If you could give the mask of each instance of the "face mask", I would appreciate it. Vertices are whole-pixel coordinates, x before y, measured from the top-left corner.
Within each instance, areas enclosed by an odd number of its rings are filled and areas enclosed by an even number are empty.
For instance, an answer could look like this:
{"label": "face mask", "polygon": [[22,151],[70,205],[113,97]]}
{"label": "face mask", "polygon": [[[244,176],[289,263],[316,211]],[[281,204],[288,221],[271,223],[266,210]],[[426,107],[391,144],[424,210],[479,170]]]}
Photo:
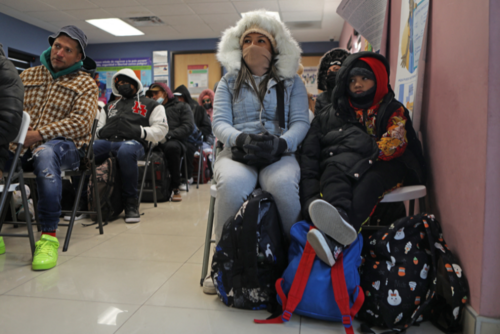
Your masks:
{"label": "face mask", "polygon": [[212,104],[210,103],[207,103],[203,104],[203,106],[206,110],[211,109],[212,109]]}
{"label": "face mask", "polygon": [[337,72],[332,72],[334,71],[327,73],[326,84],[328,90],[333,90],[334,86],[335,88],[336,76]]}
{"label": "face mask", "polygon": [[243,50],[243,58],[246,64],[249,68],[252,73],[257,76],[261,76],[265,74],[269,70],[272,54],[268,50],[263,47],[261,47],[254,45],[252,45]]}
{"label": "face mask", "polygon": [[164,100],[164,98],[162,97],[159,98],[155,101],[159,103],[159,104],[163,104]]}
{"label": "face mask", "polygon": [[128,83],[117,86],[117,91],[118,89],[119,94],[127,98],[129,98],[133,96],[134,95],[133,90],[130,84]]}

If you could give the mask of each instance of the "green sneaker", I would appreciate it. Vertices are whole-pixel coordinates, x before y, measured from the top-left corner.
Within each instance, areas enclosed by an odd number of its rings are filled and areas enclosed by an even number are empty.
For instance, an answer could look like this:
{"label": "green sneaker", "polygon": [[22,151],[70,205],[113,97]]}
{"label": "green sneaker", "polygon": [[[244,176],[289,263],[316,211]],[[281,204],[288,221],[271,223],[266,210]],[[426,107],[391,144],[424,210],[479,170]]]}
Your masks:
{"label": "green sneaker", "polygon": [[0,237],[0,255],[5,253],[6,252],[5,245],[4,240],[3,242],[3,237]]}
{"label": "green sneaker", "polygon": [[40,240],[35,243],[36,247],[32,265],[32,270],[45,270],[50,269],[56,266],[58,257],[58,252],[59,242],[57,238],[49,235],[43,234]]}

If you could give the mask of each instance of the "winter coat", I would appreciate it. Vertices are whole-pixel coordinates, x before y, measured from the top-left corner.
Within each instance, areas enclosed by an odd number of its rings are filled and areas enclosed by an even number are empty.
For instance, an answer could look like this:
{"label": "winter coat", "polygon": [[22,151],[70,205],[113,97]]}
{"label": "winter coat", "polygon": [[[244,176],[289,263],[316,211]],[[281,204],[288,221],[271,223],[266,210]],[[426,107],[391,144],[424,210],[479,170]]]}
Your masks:
{"label": "winter coat", "polygon": [[169,125],[169,130],[166,136],[167,139],[176,139],[180,141],[184,141],[193,133],[194,127],[194,121],[193,114],[188,104],[183,102],[178,101],[176,97],[175,99],[170,100],[164,104],[166,114]]}
{"label": "winter coat", "polygon": [[[169,128],[164,107],[152,99],[139,95],[143,89],[142,84],[131,69],[123,69],[113,75],[112,82],[112,92],[121,99],[113,101],[107,104],[104,110],[100,115],[97,131],[97,135],[99,139],[105,139],[113,141],[129,140],[133,139],[139,141],[145,148],[151,142],[156,143],[163,139],[167,133]],[[135,81],[137,88],[137,94],[131,98],[122,97],[116,88],[115,79],[117,75],[123,75],[127,76]]]}
{"label": "winter coat", "polygon": [[[369,134],[366,127],[361,124],[356,117],[354,110],[350,105],[347,96],[347,85],[352,64],[361,57],[373,57],[380,60],[385,66],[389,77],[389,64],[383,56],[369,52],[360,52],[347,58],[337,74],[337,82],[333,95],[333,103],[326,111],[316,116],[302,146],[301,155],[301,179],[300,188],[302,204],[320,193],[320,179],[325,169],[329,164],[333,164],[344,172],[354,180],[360,179],[365,174],[381,155],[378,142],[387,130],[389,120],[395,111],[404,106],[398,101],[394,99],[394,94],[390,86],[382,101],[378,111],[375,137]],[[408,143],[404,152],[396,158],[403,162],[410,171],[404,181],[405,185],[414,184],[421,184],[425,182],[425,166],[420,143],[413,128],[408,111],[404,109],[407,120],[405,126]]]}
{"label": "winter coat", "polygon": [[12,62],[6,58],[0,43],[0,171],[3,171],[6,162],[8,158],[8,144],[17,137],[21,125],[22,119],[24,92],[24,87],[16,69]]}
{"label": "winter coat", "polygon": [[[219,83],[215,96],[213,130],[217,138],[229,147],[235,146],[238,135],[242,133],[259,134],[267,131],[286,140],[288,152],[295,152],[309,129],[307,92],[304,85],[297,72],[301,51],[297,44],[284,24],[271,18],[264,11],[255,11],[248,14],[238,22],[236,26],[228,29],[224,32],[218,47],[217,58],[228,71]],[[285,129],[280,129],[278,120],[276,88],[277,82],[272,78],[268,83],[268,92],[263,101],[263,109],[257,95],[248,83],[242,85],[238,100],[234,101],[234,89],[237,76],[241,66],[242,52],[239,42],[241,35],[252,25],[256,25],[271,33],[275,39],[279,55],[276,64],[278,75],[284,84],[285,108]]]}
{"label": "winter coat", "polygon": [[[88,144],[91,138],[91,128],[98,109],[98,87],[89,74],[79,70],[59,76],[55,80],[44,64],[26,69],[20,74],[25,90],[23,110],[30,114],[30,126],[39,132],[43,140],[31,146],[32,150],[45,142],[60,136],[73,141],[78,150]],[[50,57],[50,52],[45,51],[41,57]],[[10,149],[13,153],[16,146],[11,144]],[[28,148],[24,148],[21,154],[26,152]],[[50,60],[45,60],[50,65]]]}
{"label": "winter coat", "polygon": [[322,113],[322,111],[326,111],[329,109],[324,110],[325,108],[331,104],[331,91],[325,91],[323,92],[317,96],[315,106],[315,115],[318,115]]}
{"label": "winter coat", "polygon": [[192,98],[190,93],[188,89],[185,85],[181,85],[175,89],[174,92],[175,93],[180,93],[186,102],[190,107],[193,112],[195,109],[199,104]]}
{"label": "winter coat", "polygon": [[203,107],[203,103],[202,101],[204,96],[209,95],[212,102],[212,108],[208,109],[205,110],[207,114],[208,114],[210,118],[210,122],[213,122],[213,110],[214,98],[215,94],[212,90],[208,89],[204,89],[201,94],[199,94],[198,98],[198,102],[199,106]]}

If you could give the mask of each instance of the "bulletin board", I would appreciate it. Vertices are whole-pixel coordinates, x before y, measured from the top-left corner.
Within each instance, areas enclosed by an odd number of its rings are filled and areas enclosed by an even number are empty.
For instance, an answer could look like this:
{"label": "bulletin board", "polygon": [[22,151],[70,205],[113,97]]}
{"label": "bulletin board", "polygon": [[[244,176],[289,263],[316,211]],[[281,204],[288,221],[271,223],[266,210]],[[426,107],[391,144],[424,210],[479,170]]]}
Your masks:
{"label": "bulletin board", "polygon": [[190,91],[190,92],[194,99],[200,92],[195,85],[190,85],[194,87],[189,88],[190,86],[188,78],[189,72],[188,70],[196,67],[203,66],[201,67],[208,66],[208,88],[212,90],[214,86],[222,77],[222,68],[216,57],[215,51],[208,52],[172,52],[172,83],[173,81],[172,90],[181,85],[185,85]]}
{"label": "bulletin board", "polygon": [[[323,55],[306,55],[301,58],[301,62],[304,67],[305,70],[303,75],[308,75],[308,72],[314,72],[313,68],[315,68],[317,73],[317,69],[319,65],[321,59]],[[322,91],[317,89],[317,81],[315,83],[315,90],[309,89],[307,90],[314,95],[319,95]],[[313,78],[315,79],[317,80],[317,78]]]}

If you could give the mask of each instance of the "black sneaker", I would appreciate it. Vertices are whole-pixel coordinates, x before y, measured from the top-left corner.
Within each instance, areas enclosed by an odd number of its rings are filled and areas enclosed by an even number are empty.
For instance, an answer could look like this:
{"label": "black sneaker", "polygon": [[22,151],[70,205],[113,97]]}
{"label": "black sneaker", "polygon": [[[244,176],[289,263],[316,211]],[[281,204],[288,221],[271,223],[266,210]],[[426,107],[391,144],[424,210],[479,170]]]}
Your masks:
{"label": "black sneaker", "polygon": [[136,223],[140,222],[140,215],[138,209],[138,203],[137,199],[133,198],[128,198],[125,207],[125,222],[128,223]]}
{"label": "black sneaker", "polygon": [[308,232],[307,236],[307,240],[315,251],[315,252],[319,259],[330,266],[333,266],[341,252],[343,251],[344,247],[328,236],[324,233],[317,229],[313,229]]}

